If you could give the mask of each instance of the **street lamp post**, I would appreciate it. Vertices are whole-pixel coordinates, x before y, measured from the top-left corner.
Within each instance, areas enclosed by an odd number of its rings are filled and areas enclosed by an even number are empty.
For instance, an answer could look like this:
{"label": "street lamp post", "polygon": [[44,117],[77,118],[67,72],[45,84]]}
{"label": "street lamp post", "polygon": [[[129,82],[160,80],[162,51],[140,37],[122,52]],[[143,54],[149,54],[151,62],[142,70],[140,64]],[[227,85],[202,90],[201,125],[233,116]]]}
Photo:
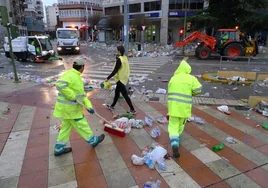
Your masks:
{"label": "street lamp post", "polygon": [[124,0],[124,42],[125,52],[128,57],[129,45],[129,19],[128,4],[128,0]]}
{"label": "street lamp post", "polygon": [[[189,0],[188,5],[187,7],[187,3],[184,1],[188,1],[186,0],[183,1],[184,9],[184,28],[183,37],[183,41],[186,37],[186,32],[187,18],[187,14],[188,10],[190,7],[190,0]],[[183,45],[182,51],[182,55],[184,55],[185,49],[185,48]]]}

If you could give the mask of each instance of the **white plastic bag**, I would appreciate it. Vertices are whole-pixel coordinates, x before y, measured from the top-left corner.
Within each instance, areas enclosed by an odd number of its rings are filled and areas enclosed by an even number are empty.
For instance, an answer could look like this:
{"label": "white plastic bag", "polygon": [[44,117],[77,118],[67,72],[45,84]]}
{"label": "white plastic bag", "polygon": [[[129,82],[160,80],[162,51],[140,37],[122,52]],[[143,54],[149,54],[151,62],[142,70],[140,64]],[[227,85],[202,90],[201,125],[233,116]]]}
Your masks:
{"label": "white plastic bag", "polygon": [[133,164],[136,165],[143,165],[145,163],[143,159],[144,158],[139,157],[136,155],[132,155],[131,158]]}

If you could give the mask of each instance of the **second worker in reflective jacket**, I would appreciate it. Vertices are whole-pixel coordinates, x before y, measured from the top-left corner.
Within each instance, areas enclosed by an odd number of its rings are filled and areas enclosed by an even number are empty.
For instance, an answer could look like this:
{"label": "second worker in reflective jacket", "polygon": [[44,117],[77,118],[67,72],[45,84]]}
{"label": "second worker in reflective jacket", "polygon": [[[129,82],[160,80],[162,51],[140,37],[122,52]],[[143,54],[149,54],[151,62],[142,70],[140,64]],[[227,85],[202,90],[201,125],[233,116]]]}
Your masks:
{"label": "second worker in reflective jacket", "polygon": [[187,60],[182,60],[178,68],[175,72],[168,85],[168,107],[169,123],[168,130],[171,144],[173,152],[173,156],[176,158],[180,157],[179,150],[180,137],[184,129],[187,119],[191,117],[192,103],[192,96],[195,96],[201,93],[202,86],[196,77],[190,75],[191,71],[191,66],[185,61]]}

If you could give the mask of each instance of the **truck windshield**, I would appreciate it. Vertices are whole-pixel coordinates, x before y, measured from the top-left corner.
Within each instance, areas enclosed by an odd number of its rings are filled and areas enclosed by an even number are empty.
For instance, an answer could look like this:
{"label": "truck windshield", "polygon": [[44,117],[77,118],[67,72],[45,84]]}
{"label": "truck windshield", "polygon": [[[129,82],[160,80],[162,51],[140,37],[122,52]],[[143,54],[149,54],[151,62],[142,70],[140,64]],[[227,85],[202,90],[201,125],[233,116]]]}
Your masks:
{"label": "truck windshield", "polygon": [[63,39],[72,38],[77,38],[78,37],[76,31],[72,30],[59,30],[57,33],[58,38],[65,38]]}
{"label": "truck windshield", "polygon": [[52,45],[49,39],[47,38],[41,39],[43,38],[39,38],[40,43],[42,47],[43,52],[44,51],[53,50]]}

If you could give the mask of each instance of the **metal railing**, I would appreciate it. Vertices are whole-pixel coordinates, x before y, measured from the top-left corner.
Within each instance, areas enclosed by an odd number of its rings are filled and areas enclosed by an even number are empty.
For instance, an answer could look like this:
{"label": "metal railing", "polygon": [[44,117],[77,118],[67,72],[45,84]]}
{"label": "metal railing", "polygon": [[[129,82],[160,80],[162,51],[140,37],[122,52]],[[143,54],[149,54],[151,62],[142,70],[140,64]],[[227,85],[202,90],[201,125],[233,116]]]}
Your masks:
{"label": "metal railing", "polygon": [[220,62],[219,69],[222,70],[242,71],[249,72],[256,72],[265,71],[265,69],[268,73],[268,57],[252,57],[239,56],[234,59],[228,56],[221,56],[220,58]]}

